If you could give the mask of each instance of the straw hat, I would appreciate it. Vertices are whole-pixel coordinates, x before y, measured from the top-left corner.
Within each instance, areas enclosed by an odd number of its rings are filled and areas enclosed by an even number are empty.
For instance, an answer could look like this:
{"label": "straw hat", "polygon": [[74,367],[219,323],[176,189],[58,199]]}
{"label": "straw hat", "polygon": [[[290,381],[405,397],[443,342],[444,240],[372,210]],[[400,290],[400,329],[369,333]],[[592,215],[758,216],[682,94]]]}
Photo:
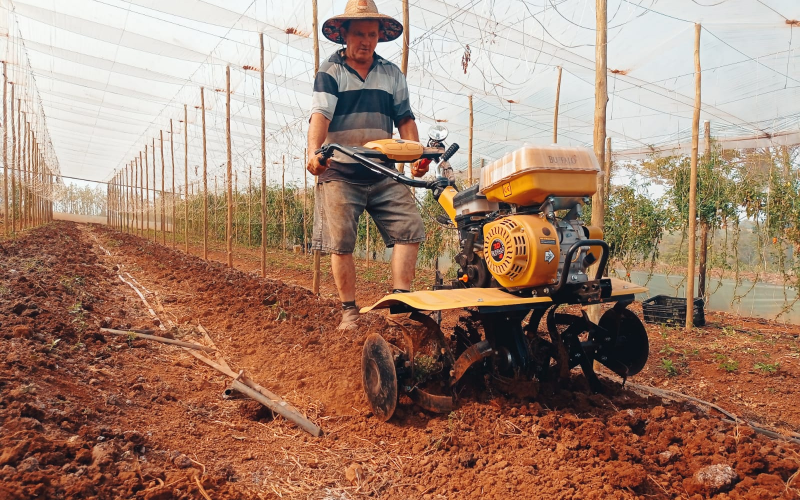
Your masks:
{"label": "straw hat", "polygon": [[358,20],[375,20],[379,21],[379,42],[384,42],[391,41],[399,37],[403,31],[403,25],[388,15],[380,14],[375,4],[374,0],[348,0],[343,14],[332,17],[325,22],[322,27],[322,33],[328,39],[336,43],[344,44],[345,42],[340,33],[340,29],[343,23],[347,21]]}

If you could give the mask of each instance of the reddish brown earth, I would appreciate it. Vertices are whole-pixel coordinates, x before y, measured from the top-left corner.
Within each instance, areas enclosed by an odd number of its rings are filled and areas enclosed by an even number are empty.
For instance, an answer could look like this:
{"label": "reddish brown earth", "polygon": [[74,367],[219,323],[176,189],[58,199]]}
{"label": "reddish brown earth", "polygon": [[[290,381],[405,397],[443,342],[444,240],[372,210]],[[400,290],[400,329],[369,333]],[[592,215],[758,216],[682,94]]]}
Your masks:
{"label": "reddish brown earth", "polygon": [[[593,498],[800,498],[800,447],[755,435],[749,427],[731,425],[692,406],[641,396],[610,383],[605,395],[590,395],[579,373],[565,386],[547,386],[536,401],[520,401],[489,393],[466,400],[450,415],[429,415],[410,405],[400,405],[395,418],[383,424],[370,415],[360,385],[361,344],[369,331],[386,331],[386,320],[374,313],[362,318],[360,331],[346,335],[335,332],[339,310],[335,300],[314,297],[303,285],[301,258],[277,253],[268,280],[100,227],[58,223],[26,232],[15,241],[2,241],[0,264],[0,498],[202,498],[199,484],[210,498]],[[635,382],[651,383],[702,397],[763,424],[796,431],[799,421],[796,411],[797,328],[711,315],[713,325],[686,336],[679,331],[651,327],[651,362]],[[196,325],[202,323],[234,370],[245,369],[256,381],[284,397],[325,430],[323,438],[314,438],[247,399],[222,399],[228,380],[176,347],[99,333],[99,326],[158,329],[140,298],[116,274],[136,283],[172,337],[200,343]],[[359,299],[363,304],[379,296],[387,285],[379,281],[366,286]],[[730,372],[719,368],[718,354],[738,360],[738,368]],[[762,374],[754,365],[762,359],[779,365],[774,373]],[[670,377],[660,358],[672,360],[677,372]],[[323,292],[332,293],[330,280],[323,281]]]}

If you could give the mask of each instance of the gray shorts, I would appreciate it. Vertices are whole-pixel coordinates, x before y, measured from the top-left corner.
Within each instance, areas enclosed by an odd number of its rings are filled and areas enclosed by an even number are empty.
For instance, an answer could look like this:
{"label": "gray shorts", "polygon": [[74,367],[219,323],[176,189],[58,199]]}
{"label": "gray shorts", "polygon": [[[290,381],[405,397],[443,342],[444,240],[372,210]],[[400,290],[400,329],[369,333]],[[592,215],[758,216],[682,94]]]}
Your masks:
{"label": "gray shorts", "polygon": [[361,185],[335,180],[318,184],[315,192],[316,196],[312,248],[326,253],[339,254],[352,254],[355,248],[357,234],[358,220],[365,208],[372,217],[387,247],[391,248],[396,244],[407,244],[420,243],[425,240],[425,228],[413,196],[408,188],[391,179],[387,178],[371,185]]}

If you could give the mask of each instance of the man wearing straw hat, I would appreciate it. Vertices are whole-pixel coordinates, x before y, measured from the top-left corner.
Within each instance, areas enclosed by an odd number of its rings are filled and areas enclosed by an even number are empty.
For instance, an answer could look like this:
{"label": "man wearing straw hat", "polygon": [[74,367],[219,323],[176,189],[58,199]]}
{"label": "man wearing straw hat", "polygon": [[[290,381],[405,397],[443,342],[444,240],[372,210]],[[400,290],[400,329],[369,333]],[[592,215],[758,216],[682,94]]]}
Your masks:
{"label": "man wearing straw hat", "polygon": [[[375,53],[377,43],[394,40],[402,34],[403,26],[393,18],[379,13],[373,0],[348,0],[343,14],[332,17],[323,24],[322,34],[331,41],[346,45],[321,64],[314,83],[307,149],[312,153],[328,142],[358,147],[372,140],[391,138],[395,126],[402,139],[419,141],[418,131],[410,105],[408,89],[405,77],[398,67]],[[316,155],[310,157],[306,170],[318,176],[315,209],[313,248],[331,254],[332,270],[342,305],[341,330],[353,328],[359,315],[355,300],[355,266],[353,258],[359,217],[365,209],[371,214],[387,247],[393,248],[392,267],[394,292],[409,292],[414,275],[419,245],[425,238],[424,226],[413,197],[409,189],[390,179],[375,173],[337,153],[327,161]],[[416,162],[410,171],[417,178],[429,170],[426,163]]]}

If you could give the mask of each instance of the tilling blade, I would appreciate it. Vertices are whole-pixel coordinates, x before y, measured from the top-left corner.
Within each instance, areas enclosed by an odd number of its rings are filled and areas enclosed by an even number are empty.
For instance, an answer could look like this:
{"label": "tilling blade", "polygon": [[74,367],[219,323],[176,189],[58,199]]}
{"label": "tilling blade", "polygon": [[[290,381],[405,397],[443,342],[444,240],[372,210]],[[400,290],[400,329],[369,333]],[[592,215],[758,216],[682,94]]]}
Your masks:
{"label": "tilling blade", "polygon": [[392,415],[395,410],[398,396],[397,389],[397,378],[391,349],[388,343],[377,333],[372,333],[366,339],[362,353],[362,368],[363,386],[370,406],[376,418],[382,421],[387,421]]}
{"label": "tilling blade", "polygon": [[[599,326],[611,333],[614,339],[613,345],[606,346],[603,353],[607,358],[605,361],[601,358],[597,360],[616,373],[624,377],[629,377],[637,374],[645,367],[649,354],[649,341],[645,327],[634,313],[626,309],[613,308],[607,311],[600,319]],[[627,367],[627,373],[619,373],[621,366]]]}

